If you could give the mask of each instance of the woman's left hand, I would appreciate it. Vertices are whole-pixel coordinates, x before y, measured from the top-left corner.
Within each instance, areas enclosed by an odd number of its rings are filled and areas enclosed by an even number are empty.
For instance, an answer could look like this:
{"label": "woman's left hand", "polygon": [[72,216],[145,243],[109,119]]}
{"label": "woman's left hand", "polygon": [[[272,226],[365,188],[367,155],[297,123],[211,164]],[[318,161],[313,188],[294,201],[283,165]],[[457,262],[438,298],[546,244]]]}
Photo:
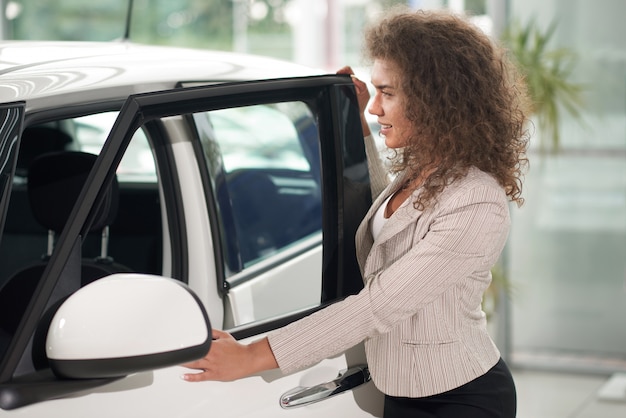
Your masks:
{"label": "woman's left hand", "polygon": [[337,71],[337,74],[347,74],[351,76],[356,89],[359,106],[359,109],[363,114],[366,110],[366,108],[370,98],[370,94],[368,89],[366,83],[361,80],[354,75],[354,72],[350,66],[344,66]]}
{"label": "woman's left hand", "polygon": [[262,339],[248,345],[242,344],[235,340],[233,336],[226,332],[213,329],[213,340],[209,351],[203,358],[183,365],[183,366],[200,371],[196,373],[187,373],[182,376],[185,381],[196,382],[209,380],[222,381],[232,381],[262,371],[278,367],[270,346],[267,339]]}
{"label": "woman's left hand", "polygon": [[366,136],[371,135],[370,131],[369,126],[365,117],[365,113],[370,97],[370,93],[367,87],[366,83],[361,80],[354,75],[354,72],[350,66],[344,66],[337,71],[337,74],[346,74],[351,75],[353,83],[354,83],[358,101],[361,118],[363,133]]}

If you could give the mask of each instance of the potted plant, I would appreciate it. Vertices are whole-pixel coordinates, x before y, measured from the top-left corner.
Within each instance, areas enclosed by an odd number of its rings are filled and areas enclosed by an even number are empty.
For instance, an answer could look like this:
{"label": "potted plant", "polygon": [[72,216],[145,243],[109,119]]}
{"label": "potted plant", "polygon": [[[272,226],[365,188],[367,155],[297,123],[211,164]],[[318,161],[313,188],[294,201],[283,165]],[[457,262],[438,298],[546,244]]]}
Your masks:
{"label": "potted plant", "polygon": [[577,59],[575,53],[567,48],[549,49],[549,43],[554,34],[557,25],[554,20],[544,32],[540,29],[534,17],[523,26],[519,21],[514,21],[504,32],[502,38],[504,43],[508,48],[520,70],[525,77],[541,140],[540,148],[543,152],[549,144],[552,153],[558,151],[560,146],[560,135],[559,128],[561,109],[568,111],[575,119],[580,120],[580,110],[582,106],[582,85],[569,81]]}

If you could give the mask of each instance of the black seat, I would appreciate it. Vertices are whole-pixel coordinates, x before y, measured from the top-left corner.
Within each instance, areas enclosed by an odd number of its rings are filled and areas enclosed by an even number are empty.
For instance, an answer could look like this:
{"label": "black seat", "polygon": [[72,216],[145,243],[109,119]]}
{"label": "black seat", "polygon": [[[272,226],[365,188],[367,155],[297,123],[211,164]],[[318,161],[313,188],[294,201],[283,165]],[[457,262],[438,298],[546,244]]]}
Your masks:
{"label": "black seat", "polygon": [[[62,230],[74,205],[97,156],[92,154],[72,151],[64,151],[45,154],[34,159],[30,165],[28,175],[28,197],[35,219],[48,230],[48,246],[42,259],[20,270],[11,276],[0,290],[0,330],[12,335],[15,331],[30,299],[39,281],[54,247],[55,236]],[[100,231],[102,235],[100,256],[81,260],[81,286],[112,273],[130,271],[127,267],[115,262],[107,253],[109,226],[116,217],[118,202],[118,186],[115,178],[103,203],[98,210],[89,231]]]}
{"label": "black seat", "polygon": [[[242,169],[231,172],[227,179],[228,192],[231,204],[236,237],[243,264],[246,265],[289,245],[322,229],[322,207],[319,187],[309,187],[312,180],[310,174],[287,169]],[[227,239],[234,239],[229,235]]]}
{"label": "black seat", "polygon": [[242,260],[244,264],[261,257],[265,252],[270,251],[278,247],[277,234],[280,230],[280,208],[277,204],[276,200],[278,193],[277,187],[266,173],[256,170],[240,170],[230,174],[227,181],[234,218],[235,227]]}
{"label": "black seat", "polygon": [[0,287],[16,271],[29,263],[41,254],[41,248],[45,248],[46,237],[45,230],[34,218],[28,199],[27,183],[28,171],[33,160],[37,157],[46,153],[62,151],[72,146],[73,139],[54,122],[46,125],[28,126],[22,133],[17,161],[6,219],[5,227],[0,245]]}

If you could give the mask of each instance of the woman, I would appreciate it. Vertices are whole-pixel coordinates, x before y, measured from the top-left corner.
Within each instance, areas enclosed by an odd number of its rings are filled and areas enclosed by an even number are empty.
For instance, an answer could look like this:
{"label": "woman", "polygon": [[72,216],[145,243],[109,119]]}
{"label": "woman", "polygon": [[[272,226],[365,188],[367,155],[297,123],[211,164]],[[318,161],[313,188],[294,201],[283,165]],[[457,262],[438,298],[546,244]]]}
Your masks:
{"label": "woman", "polygon": [[[521,181],[527,143],[525,94],[503,54],[483,33],[460,18],[442,12],[394,12],[366,33],[366,52],[373,62],[371,78],[376,91],[368,112],[377,116],[386,145],[397,152],[392,164],[394,179],[389,185],[367,125],[362,119],[375,200],[356,233],[357,256],[366,286],[361,292],[270,334],[266,339],[242,346],[228,334],[217,330],[211,352],[203,359],[187,365],[202,372],[184,375],[186,380],[229,380],[277,367],[286,373],[303,368],[364,341],[372,380],[385,395],[385,417],[515,417],[516,405],[515,387],[510,372],[488,334],[481,299],[491,280],[490,272],[504,247],[510,224],[508,200],[521,204]],[[362,111],[370,97],[363,82],[353,77]],[[339,73],[352,73],[348,66]]]}

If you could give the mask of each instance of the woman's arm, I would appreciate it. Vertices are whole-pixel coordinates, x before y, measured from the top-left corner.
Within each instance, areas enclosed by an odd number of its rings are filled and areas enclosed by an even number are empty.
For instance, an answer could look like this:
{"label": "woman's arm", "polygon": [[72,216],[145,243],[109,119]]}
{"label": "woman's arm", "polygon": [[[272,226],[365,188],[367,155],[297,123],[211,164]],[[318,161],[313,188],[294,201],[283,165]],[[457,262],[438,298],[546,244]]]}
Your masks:
{"label": "woman's arm", "polygon": [[[268,340],[282,373],[290,373],[342,352],[369,337],[386,333],[430,304],[441,299],[442,294],[449,291],[463,281],[465,286],[482,287],[483,283],[469,278],[477,272],[487,272],[496,261],[506,240],[509,224],[507,201],[503,191],[495,186],[478,188],[459,188],[444,202],[441,210],[420,215],[412,221],[407,212],[419,213],[409,205],[404,207],[403,213],[388,225],[392,228],[397,228],[397,232],[370,254],[370,264],[378,264],[385,268],[369,271],[365,288],[357,294],[330,305],[311,315],[268,334]],[[423,224],[420,228],[415,227],[420,219]],[[424,228],[429,231],[422,237]]]}

